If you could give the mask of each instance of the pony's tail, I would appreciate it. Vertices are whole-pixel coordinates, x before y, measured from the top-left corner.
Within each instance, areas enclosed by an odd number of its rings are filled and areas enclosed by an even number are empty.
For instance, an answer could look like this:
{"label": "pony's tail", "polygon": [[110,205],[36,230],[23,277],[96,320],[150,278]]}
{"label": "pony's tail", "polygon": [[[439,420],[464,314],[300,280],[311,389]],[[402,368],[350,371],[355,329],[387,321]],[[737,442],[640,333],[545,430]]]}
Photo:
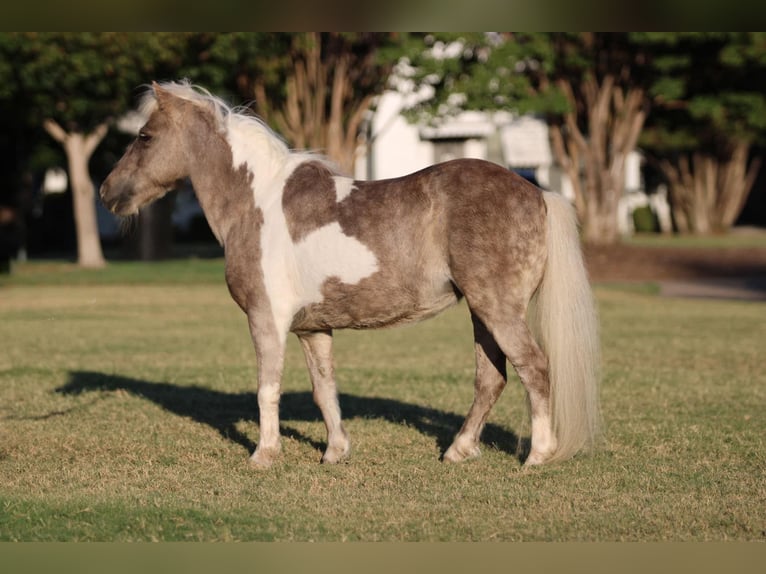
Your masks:
{"label": "pony's tail", "polygon": [[547,262],[543,278],[531,306],[530,325],[539,343],[548,357],[551,394],[550,398],[552,429],[558,446],[549,460],[564,460],[583,450],[592,450],[600,436],[601,419],[599,403],[599,371],[600,357],[598,323],[593,295],[582,256],[575,213],[568,201],[558,193],[544,192],[543,196],[547,207]]}

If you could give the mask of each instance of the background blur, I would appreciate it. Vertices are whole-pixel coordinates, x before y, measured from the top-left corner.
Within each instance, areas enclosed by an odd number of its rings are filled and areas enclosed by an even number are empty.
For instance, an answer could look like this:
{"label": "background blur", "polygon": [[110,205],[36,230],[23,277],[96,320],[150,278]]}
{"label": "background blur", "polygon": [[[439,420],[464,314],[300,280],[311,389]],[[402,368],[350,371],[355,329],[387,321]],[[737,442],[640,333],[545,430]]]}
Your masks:
{"label": "background blur", "polygon": [[188,78],[235,105],[245,105],[264,118],[293,147],[322,151],[357,178],[395,177],[453,157],[480,157],[504,165],[544,188],[564,193],[576,206],[589,245],[613,245],[636,233],[717,235],[766,226],[766,179],[761,168],[766,129],[766,33],[273,33],[1,33],[0,42],[0,269],[9,272],[14,262],[32,258],[61,258],[88,267],[102,267],[107,259],[161,259],[183,255],[217,256],[221,253],[188,184],[147,209],[127,228],[104,210],[94,193],[144,121],[132,110],[150,81]]}

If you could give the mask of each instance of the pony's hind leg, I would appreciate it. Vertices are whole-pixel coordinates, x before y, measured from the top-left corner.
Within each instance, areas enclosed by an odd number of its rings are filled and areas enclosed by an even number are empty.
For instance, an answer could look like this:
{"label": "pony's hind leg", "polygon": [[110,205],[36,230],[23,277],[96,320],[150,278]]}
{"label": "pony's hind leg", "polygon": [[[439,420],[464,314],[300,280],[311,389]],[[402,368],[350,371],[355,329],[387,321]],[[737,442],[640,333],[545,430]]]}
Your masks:
{"label": "pony's hind leg", "polygon": [[479,438],[489,413],[492,407],[504,389],[507,381],[506,372],[506,358],[492,335],[478,317],[472,313],[476,362],[475,391],[474,400],[462,428],[456,436],[452,444],[445,453],[443,459],[448,462],[457,462],[480,455]]}
{"label": "pony's hind leg", "polygon": [[308,367],[313,388],[313,397],[321,412],[327,429],[327,448],[322,458],[322,463],[336,463],[347,457],[350,449],[348,436],[342,424],[335,380],[332,356],[332,332],[323,332],[303,333],[299,335]]}
{"label": "pony's hind leg", "polygon": [[544,463],[556,452],[557,442],[552,429],[550,394],[547,358],[531,334],[522,314],[514,319],[490,327],[496,339],[516,371],[527,393],[532,428],[531,451],[525,462],[526,466]]}

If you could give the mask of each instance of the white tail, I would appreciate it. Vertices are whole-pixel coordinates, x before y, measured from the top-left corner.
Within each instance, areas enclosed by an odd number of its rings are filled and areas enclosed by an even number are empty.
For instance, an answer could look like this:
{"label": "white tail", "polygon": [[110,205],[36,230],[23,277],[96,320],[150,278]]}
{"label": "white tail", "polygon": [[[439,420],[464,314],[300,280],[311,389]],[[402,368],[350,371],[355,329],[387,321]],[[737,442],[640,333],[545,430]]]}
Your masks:
{"label": "white tail", "polygon": [[593,296],[582,256],[575,213],[568,201],[558,193],[544,192],[544,198],[547,208],[547,261],[543,280],[530,307],[529,322],[538,342],[548,357],[551,389],[551,409],[552,429],[558,446],[549,460],[564,460],[583,450],[590,450],[599,439],[601,422],[599,403],[599,370],[600,358],[598,324]]}

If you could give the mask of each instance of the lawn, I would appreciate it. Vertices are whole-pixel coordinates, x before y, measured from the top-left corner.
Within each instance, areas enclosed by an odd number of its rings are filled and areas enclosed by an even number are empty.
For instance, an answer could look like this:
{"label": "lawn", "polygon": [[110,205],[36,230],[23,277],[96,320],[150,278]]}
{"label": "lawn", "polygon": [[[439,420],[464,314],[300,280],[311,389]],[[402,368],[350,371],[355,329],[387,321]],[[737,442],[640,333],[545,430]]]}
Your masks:
{"label": "lawn", "polygon": [[283,455],[270,471],[253,471],[245,462],[258,440],[254,355],[244,317],[227,295],[220,259],[162,265],[114,264],[104,273],[31,265],[0,287],[0,540],[47,541],[247,540],[252,541],[655,541],[766,540],[766,375],[763,368],[763,342],[766,338],[766,303],[665,299],[644,291],[598,286],[604,356],[602,398],[608,441],[600,452],[555,465],[525,471],[519,459],[529,435],[521,389],[514,381],[494,408],[483,438],[483,457],[460,465],[445,465],[438,460],[460,425],[472,398],[473,352],[468,313],[461,304],[427,323],[393,330],[336,333],[336,361],[342,408],[354,450],[348,464],[319,465],[325,438],[297,341],[291,339],[286,361],[282,405]]}

